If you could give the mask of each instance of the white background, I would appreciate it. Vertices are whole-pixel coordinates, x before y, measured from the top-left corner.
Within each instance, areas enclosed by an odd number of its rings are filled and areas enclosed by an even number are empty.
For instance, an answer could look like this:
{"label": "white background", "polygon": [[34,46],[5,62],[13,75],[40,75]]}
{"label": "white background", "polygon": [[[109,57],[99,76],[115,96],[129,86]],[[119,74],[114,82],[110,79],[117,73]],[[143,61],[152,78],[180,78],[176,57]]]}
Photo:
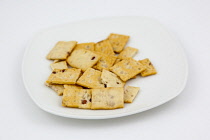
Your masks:
{"label": "white background", "polygon": [[[0,74],[1,72],[0,81],[1,82],[0,89],[1,93],[0,100],[0,140],[21,140],[26,139],[35,140],[39,139],[62,140],[71,140],[75,139],[92,140],[123,139],[162,140],[209,140],[210,138],[210,55],[210,0],[110,0],[62,0],[58,1],[54,0],[36,0],[32,1],[28,0],[0,0],[0,57],[1,63]],[[35,105],[28,95],[22,82],[21,71],[21,64],[25,48],[27,48],[26,43],[34,33],[42,29],[61,24],[79,20],[99,17],[116,16],[124,16],[126,15],[147,16],[155,18],[163,24],[180,40],[188,58],[189,64],[189,77],[187,85],[182,94],[170,102],[151,110],[138,114],[120,118],[104,120],[79,120],[60,117],[44,112]]]}

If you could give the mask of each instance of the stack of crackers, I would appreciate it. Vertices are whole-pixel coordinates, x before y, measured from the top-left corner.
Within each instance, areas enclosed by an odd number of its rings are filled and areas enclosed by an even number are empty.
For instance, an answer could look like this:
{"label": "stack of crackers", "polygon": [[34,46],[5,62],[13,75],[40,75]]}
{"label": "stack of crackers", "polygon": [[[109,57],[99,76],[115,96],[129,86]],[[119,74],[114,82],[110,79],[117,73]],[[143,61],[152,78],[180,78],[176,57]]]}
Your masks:
{"label": "stack of crackers", "polygon": [[125,35],[111,33],[108,38],[102,41],[95,43],[92,42],[88,43],[81,43],[79,44],[75,41],[59,41],[52,49],[47,56],[47,59],[55,61],[50,65],[52,69],[52,72],[46,82],[46,85],[54,90],[58,95],[62,96],[62,105],[66,107],[70,107],[88,109],[112,109],[123,108],[125,103],[132,103],[138,93],[140,89],[139,87],[128,86],[124,88],[125,85],[128,80],[136,78],[137,75],[146,76],[153,75],[157,73],[154,67],[148,58],[143,60],[134,60],[133,57],[138,53],[138,49],[130,47],[124,48],[129,40],[129,36]]}

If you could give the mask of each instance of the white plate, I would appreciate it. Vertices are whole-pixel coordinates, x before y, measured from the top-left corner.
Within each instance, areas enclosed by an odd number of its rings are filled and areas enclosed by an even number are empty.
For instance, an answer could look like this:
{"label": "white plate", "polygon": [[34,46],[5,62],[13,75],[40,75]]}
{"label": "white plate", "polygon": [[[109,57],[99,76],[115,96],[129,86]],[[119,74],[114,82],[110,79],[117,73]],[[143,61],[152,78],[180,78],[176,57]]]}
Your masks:
{"label": "white plate", "polygon": [[[188,70],[188,66],[185,54],[178,41],[158,22],[152,19],[144,17],[113,17],[109,18],[105,18],[81,21],[73,23],[62,25],[44,30],[35,35],[25,51],[25,55],[23,61],[22,70],[23,80],[26,88],[33,101],[42,109],[50,113],[64,117],[84,119],[102,119],[120,117],[138,113],[158,106],[176,97],[184,88],[187,80]],[[125,107],[121,109],[111,110],[87,110],[71,108],[66,108],[61,106],[61,97],[57,96],[53,91],[44,85],[44,83],[52,71],[49,66],[52,61],[46,60],[45,57],[57,41],[66,41],[75,40],[79,42],[97,42],[106,38],[111,32],[121,34],[130,35],[130,40],[127,46],[131,46],[139,49],[139,53],[135,57],[137,60],[146,58],[150,58],[157,70],[159,74],[143,78],[139,76],[135,79],[130,80],[126,85],[139,86],[141,89],[140,93],[136,98],[132,104],[125,104]]]}

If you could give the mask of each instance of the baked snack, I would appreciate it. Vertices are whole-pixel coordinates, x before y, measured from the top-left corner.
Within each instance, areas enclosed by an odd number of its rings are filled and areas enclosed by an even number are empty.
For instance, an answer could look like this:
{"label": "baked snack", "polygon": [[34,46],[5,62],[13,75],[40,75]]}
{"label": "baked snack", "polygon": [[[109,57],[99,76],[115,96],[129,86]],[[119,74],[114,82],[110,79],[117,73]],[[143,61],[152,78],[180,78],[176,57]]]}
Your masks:
{"label": "baked snack", "polygon": [[96,64],[93,68],[94,68],[101,71],[103,69],[108,69],[112,66],[113,66],[114,63],[117,57],[116,56],[108,55],[100,53],[97,53],[101,55],[101,58]]}
{"label": "baked snack", "polygon": [[129,59],[122,60],[121,62],[120,62],[116,64],[112,67],[111,66],[110,70],[117,75],[124,81],[126,81],[130,79],[136,75],[140,73],[144,70],[145,70],[145,67],[139,62],[131,58]]}
{"label": "baked snack", "polygon": [[110,40],[103,40],[101,41],[96,43],[95,46],[95,51],[98,52],[108,55],[113,55],[114,57],[115,54],[111,45],[109,41]]}
{"label": "baked snack", "polygon": [[127,103],[132,103],[138,93],[140,89],[139,87],[127,86],[126,88],[125,86],[124,97],[124,102]]}
{"label": "baked snack", "polygon": [[104,87],[124,87],[125,83],[126,82],[124,82],[115,74],[107,70],[103,69],[101,76],[102,83],[106,86]]}
{"label": "baked snack", "polygon": [[91,50],[89,51],[94,51],[94,49],[95,43],[93,42],[89,42],[91,43],[83,43],[77,44],[74,50],[82,49]]}
{"label": "baked snack", "polygon": [[71,66],[76,68],[80,68],[83,71],[88,70],[86,69],[90,68],[96,64],[101,57],[101,56],[95,53],[88,50],[82,49],[77,49],[79,50],[74,50],[71,54],[67,59],[67,63]]}
{"label": "baked snack", "polygon": [[121,59],[119,59],[117,58],[114,64],[114,65],[123,60]]}
{"label": "baked snack", "polygon": [[62,61],[64,60],[54,60],[53,63],[56,63]]}
{"label": "baked snack", "polygon": [[45,85],[49,87],[53,90],[60,96],[62,96],[63,95],[64,87],[63,85],[53,84],[49,84],[45,82]]}
{"label": "baked snack", "polygon": [[135,75],[135,76],[130,79],[136,79],[137,77],[137,75]]}
{"label": "baked snack", "polygon": [[139,60],[139,62],[143,65],[145,66],[143,67],[147,68],[145,70],[141,72],[141,76],[143,76],[143,77],[156,74],[157,72],[155,68],[151,62],[151,61],[147,58],[143,60]]}
{"label": "baked snack", "polygon": [[66,83],[64,86],[65,90],[67,88],[79,89],[83,89],[83,87],[78,85],[70,84],[67,85]]}
{"label": "baked snack", "polygon": [[130,47],[126,47],[123,51],[122,50],[118,56],[118,59],[124,59],[128,58],[133,57],[137,54],[138,50],[138,49]]}
{"label": "baked snack", "polygon": [[[148,58],[146,59],[137,61],[131,58],[135,56],[139,49],[128,47],[124,48],[128,41],[130,37],[126,35],[117,34],[111,33],[108,38],[99,42],[95,43],[93,42],[76,44],[78,43],[75,41],[71,41],[67,42],[63,41],[59,41],[52,49],[47,56],[47,59],[54,60],[54,62],[50,65],[53,71],[52,72],[45,84],[49,87],[53,89],[58,95],[63,95],[62,100],[62,106],[69,107],[88,109],[112,109],[123,108],[125,103],[132,103],[138,93],[140,89],[139,87],[128,86],[124,88],[125,84],[127,80],[137,78],[137,75],[140,74],[144,76],[152,75],[157,73],[154,67]],[[68,68],[71,66],[72,68]]]}
{"label": "baked snack", "polygon": [[64,91],[62,99],[62,106],[78,108],[89,109],[91,108],[91,90],[89,89],[81,89],[69,88],[65,88]]}
{"label": "baked snack", "polygon": [[91,89],[92,91],[92,104],[91,109],[112,109],[123,108],[124,106],[124,91],[122,87],[108,87],[110,88],[96,89]]}
{"label": "baked snack", "polygon": [[57,69],[68,69],[68,67],[66,61],[56,61],[58,60],[55,61],[51,64],[50,65],[52,69],[52,70]]}
{"label": "baked snack", "polygon": [[101,72],[92,68],[88,68],[79,79],[78,78],[77,84],[88,88],[104,88],[104,86],[101,81]]}
{"label": "baked snack", "polygon": [[58,70],[57,69],[53,70],[53,71],[46,82],[49,84],[75,84],[80,75],[81,71],[81,69],[71,68],[68,69]]}
{"label": "baked snack", "polygon": [[73,50],[77,43],[76,41],[69,41],[67,42],[63,41],[59,41],[53,48],[49,53],[46,58],[52,60],[65,60],[67,57],[71,52]]}
{"label": "baked snack", "polygon": [[84,88],[78,85],[64,85],[65,90],[67,88],[82,89]]}
{"label": "baked snack", "polygon": [[123,49],[127,43],[129,38],[129,36],[118,34],[111,33],[108,38],[108,39],[110,42],[113,48],[113,49],[116,53],[120,53]]}

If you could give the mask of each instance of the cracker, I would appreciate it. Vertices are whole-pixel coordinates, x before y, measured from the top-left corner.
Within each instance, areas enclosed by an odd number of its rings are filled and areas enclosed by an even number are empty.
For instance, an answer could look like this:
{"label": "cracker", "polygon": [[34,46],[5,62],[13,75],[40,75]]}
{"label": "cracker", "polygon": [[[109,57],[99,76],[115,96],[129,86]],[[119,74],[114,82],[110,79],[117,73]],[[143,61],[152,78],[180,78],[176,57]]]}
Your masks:
{"label": "cracker", "polygon": [[112,109],[123,108],[124,106],[124,92],[122,87],[111,87],[107,88],[97,89],[92,89],[92,104],[91,109]]}
{"label": "cracker", "polygon": [[95,43],[91,42],[89,43],[83,43],[77,44],[74,50],[82,49],[91,50],[89,51],[94,51],[94,49]]}
{"label": "cracker", "polygon": [[53,63],[56,63],[61,61],[63,60],[54,60]]}
{"label": "cracker", "polygon": [[77,85],[64,85],[65,90],[67,88],[79,89],[83,89],[81,86]]}
{"label": "cracker", "polygon": [[78,108],[89,109],[91,108],[91,90],[89,89],[81,89],[69,88],[65,88],[64,91],[62,99],[62,106]]}
{"label": "cracker", "polygon": [[129,59],[122,60],[121,62],[120,62],[116,64],[112,67],[109,69],[117,75],[124,81],[126,81],[130,79],[143,71],[145,68],[141,63],[131,58]]}
{"label": "cracker", "polygon": [[45,81],[49,84],[75,84],[77,79],[79,78],[81,71],[81,69],[71,68],[70,69],[66,69],[60,70],[55,69],[49,77],[47,81]]}
{"label": "cracker", "polygon": [[54,60],[54,63],[50,64],[50,65],[52,69],[52,70],[57,69],[68,69],[68,67],[66,61],[57,61],[56,59],[56,63]]}
{"label": "cracker", "polygon": [[86,69],[90,68],[96,64],[101,57],[101,56],[95,53],[88,50],[80,49],[76,50],[75,49],[67,59],[67,63],[71,66],[74,67],[79,68],[83,71],[88,70]]}
{"label": "cracker", "polygon": [[102,82],[105,86],[106,87],[124,87],[125,83],[126,82],[124,82],[115,74],[107,70],[103,69],[101,76]]}
{"label": "cracker", "polygon": [[65,60],[67,57],[71,52],[73,50],[77,43],[76,41],[69,41],[67,42],[63,41],[59,41],[48,54],[46,58],[52,60]]}
{"label": "cracker", "polygon": [[156,74],[157,72],[155,68],[151,62],[148,58],[147,58],[143,60],[139,60],[140,63],[145,66],[146,69],[145,70],[141,72],[141,76],[143,76],[143,77]]}
{"label": "cracker", "polygon": [[137,75],[135,75],[135,76],[130,79],[136,79],[137,77]]}
{"label": "cracker", "polygon": [[92,68],[88,68],[79,79],[78,78],[77,84],[88,88],[104,88],[104,86],[101,82],[101,72]]}
{"label": "cracker", "polygon": [[140,89],[139,87],[128,86],[125,88],[124,95],[124,102],[127,103],[132,103],[138,93]]}
{"label": "cracker", "polygon": [[98,52],[108,55],[110,55],[114,56],[115,54],[111,45],[109,41],[110,40],[103,40],[101,41],[96,43],[95,46],[95,51]]}
{"label": "cracker", "polygon": [[64,87],[63,85],[51,84],[45,83],[45,85],[49,87],[53,90],[60,96],[62,96],[63,95]]}
{"label": "cracker", "polygon": [[138,49],[130,47],[126,47],[123,51],[122,49],[122,53],[121,51],[119,55],[118,54],[118,59],[124,59],[128,58],[133,57],[137,54],[138,50]]}
{"label": "cracker", "polygon": [[113,66],[114,63],[117,57],[116,56],[112,56],[100,53],[99,53],[102,57],[101,58],[93,68],[94,68],[101,71],[103,69],[108,69],[112,66]]}
{"label": "cracker", "polygon": [[111,33],[108,38],[108,39],[110,42],[112,46],[114,51],[118,53],[121,52],[127,43],[129,39],[129,36],[117,34]]}
{"label": "cracker", "polygon": [[119,59],[117,58],[114,64],[114,65],[123,60],[121,59]]}

